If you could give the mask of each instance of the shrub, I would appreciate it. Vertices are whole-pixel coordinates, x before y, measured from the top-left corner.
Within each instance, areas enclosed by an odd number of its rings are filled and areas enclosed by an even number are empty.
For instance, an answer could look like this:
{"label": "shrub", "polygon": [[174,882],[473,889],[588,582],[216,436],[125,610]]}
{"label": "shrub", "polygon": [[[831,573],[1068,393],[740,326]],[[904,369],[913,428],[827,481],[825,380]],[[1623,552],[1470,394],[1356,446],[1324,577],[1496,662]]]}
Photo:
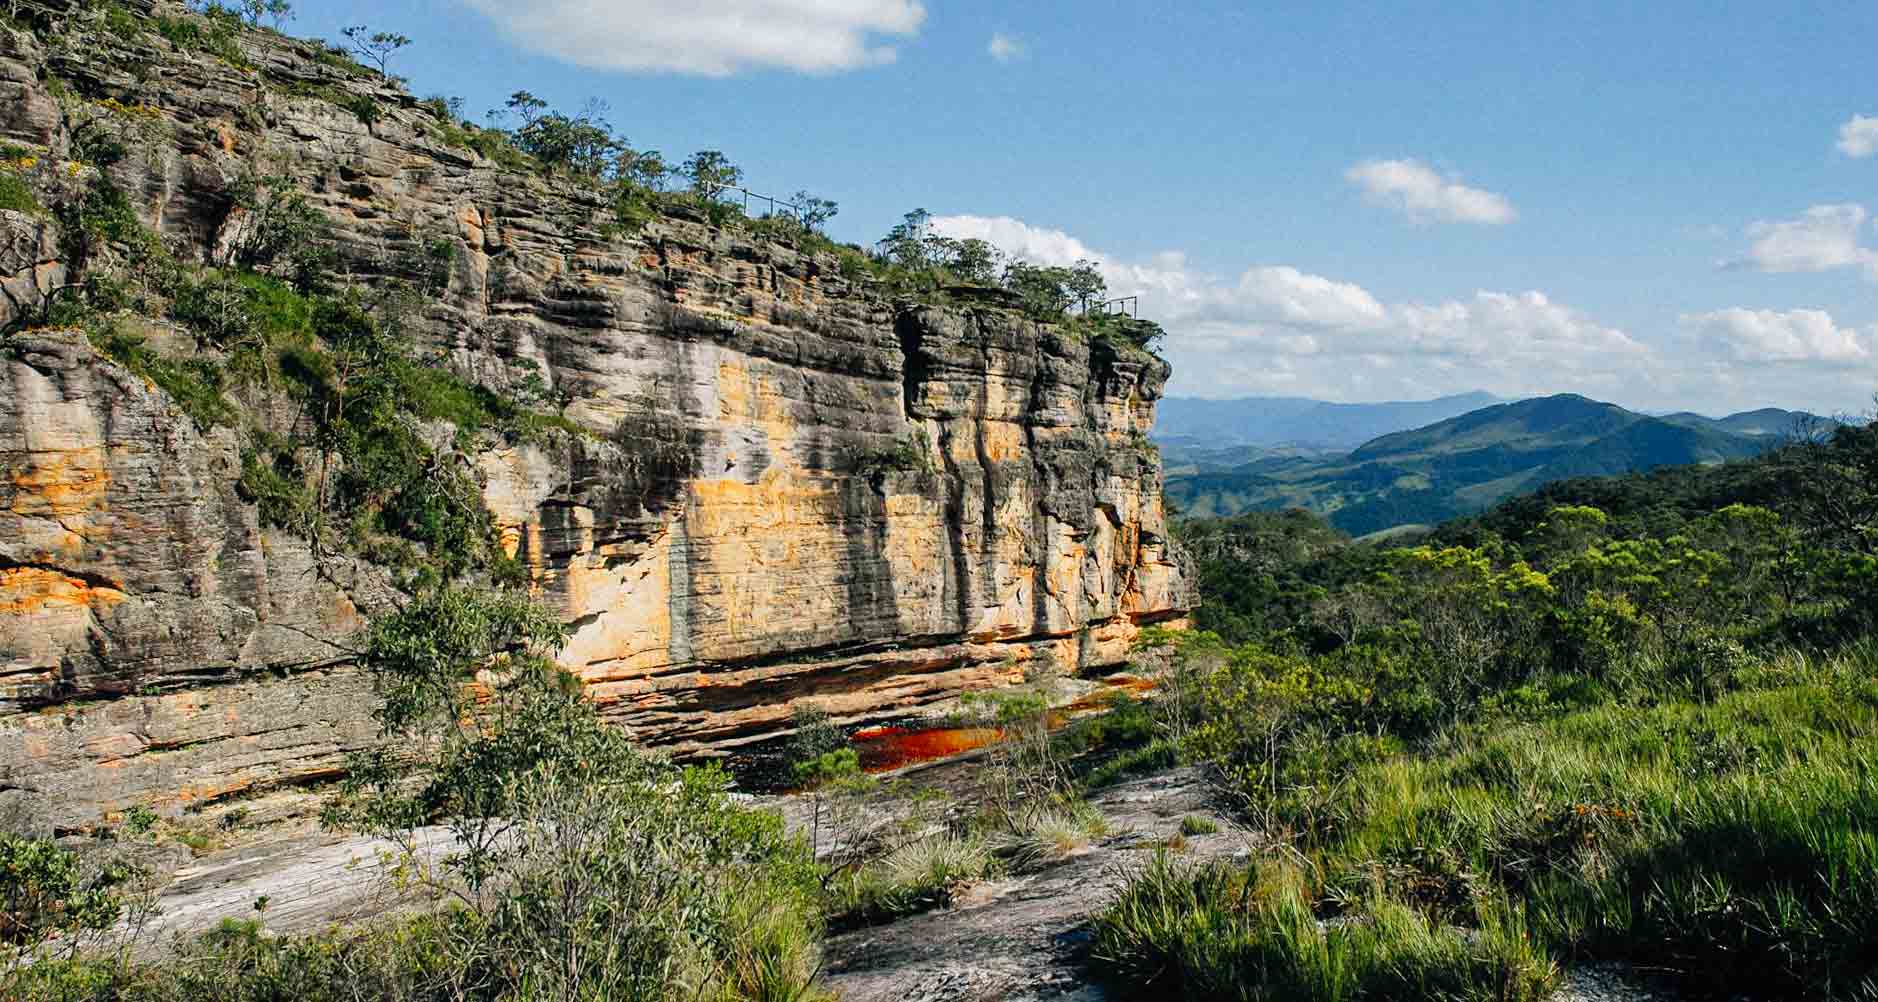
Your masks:
{"label": "shrub", "polygon": [[0,166],[0,211],[15,211],[38,215],[45,210],[23,176]]}
{"label": "shrub", "polygon": [[1221,830],[1219,824],[1211,818],[1197,815],[1190,815],[1183,817],[1179,829],[1184,836],[1192,837],[1215,834]]}
{"label": "shrub", "polygon": [[1108,834],[1108,823],[1099,810],[1085,803],[1075,801],[1038,804],[1013,813],[1004,829],[993,836],[994,852],[1018,871],[1039,868],[1085,847],[1093,839]]}
{"label": "shrub", "polygon": [[942,833],[921,838],[901,846],[862,867],[837,875],[829,891],[829,911],[835,927],[875,924],[948,904],[958,889],[991,873],[993,857],[984,841],[968,835]]}
{"label": "shrub", "polygon": [[[635,749],[621,732],[602,725],[576,682],[548,660],[567,634],[557,620],[514,595],[443,587],[374,622],[362,659],[378,682],[386,744],[354,757],[344,789],[328,818],[400,843],[419,880],[463,904],[465,948],[446,957],[467,983],[488,983],[494,995],[541,990],[552,997],[656,1000],[774,990],[794,999],[809,996],[818,966],[813,958],[815,867],[799,840],[785,836],[779,815],[742,809],[730,799],[728,777],[716,769],[680,769]],[[447,825],[463,849],[434,868],[418,866],[412,839],[419,825]]]}

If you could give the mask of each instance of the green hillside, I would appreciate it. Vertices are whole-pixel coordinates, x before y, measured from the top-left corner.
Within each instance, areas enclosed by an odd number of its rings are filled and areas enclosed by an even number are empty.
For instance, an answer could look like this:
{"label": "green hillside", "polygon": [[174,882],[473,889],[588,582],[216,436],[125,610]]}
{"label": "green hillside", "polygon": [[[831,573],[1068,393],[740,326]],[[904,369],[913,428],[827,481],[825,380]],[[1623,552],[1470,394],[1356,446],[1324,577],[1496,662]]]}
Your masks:
{"label": "green hillside", "polygon": [[1486,407],[1422,428],[1381,436],[1344,455],[1264,454],[1225,469],[1203,462],[1220,454],[1244,455],[1247,450],[1182,450],[1183,462],[1169,462],[1168,496],[1185,515],[1201,518],[1297,507],[1319,513],[1344,532],[1363,535],[1410,524],[1431,524],[1483,510],[1501,499],[1563,479],[1614,475],[1680,465],[1717,463],[1757,455],[1783,438],[1764,429],[1795,426],[1800,414],[1760,411],[1716,420],[1690,415],[1655,418],[1581,396],[1566,394]]}

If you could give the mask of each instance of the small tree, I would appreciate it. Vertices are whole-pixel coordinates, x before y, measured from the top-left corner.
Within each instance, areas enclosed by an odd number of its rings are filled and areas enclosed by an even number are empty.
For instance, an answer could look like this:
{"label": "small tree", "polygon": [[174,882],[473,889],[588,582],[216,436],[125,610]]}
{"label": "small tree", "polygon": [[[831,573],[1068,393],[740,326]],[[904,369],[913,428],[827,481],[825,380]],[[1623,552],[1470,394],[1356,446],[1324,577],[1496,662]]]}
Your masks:
{"label": "small tree", "polygon": [[608,107],[601,99],[590,99],[579,114],[571,117],[557,112],[546,111],[546,103],[524,91],[513,96],[508,104],[523,120],[523,125],[514,132],[515,146],[536,159],[550,173],[561,168],[578,175],[597,176],[605,173],[624,144],[613,136],[605,117]]}
{"label": "small tree", "polygon": [[375,32],[365,25],[354,25],[342,29],[342,33],[349,43],[350,48],[362,59],[377,67],[382,77],[389,78],[388,62],[397,52],[411,45],[413,40],[404,35],[388,32]]}
{"label": "small tree", "polygon": [[549,110],[548,102],[525,90],[521,90],[513,93],[505,103],[505,109],[489,111],[488,116],[492,121],[500,121],[511,116],[518,118],[521,124],[517,128],[517,132],[531,125]]}
{"label": "small tree", "polygon": [[294,15],[293,4],[288,0],[240,0],[238,10],[244,20],[251,26],[259,27],[263,19],[269,20],[277,30],[288,20],[292,19]]}
{"label": "small tree", "polygon": [[807,191],[798,191],[793,198],[799,220],[804,228],[815,231],[820,231],[824,224],[838,214],[837,202],[815,196]]}
{"label": "small tree", "polygon": [[85,942],[111,929],[125,913],[125,903],[119,889],[133,876],[133,870],[120,864],[90,865],[77,854],[49,841],[0,832],[0,996],[12,998],[18,982],[39,961],[74,957]]}
{"label": "small tree", "polygon": [[977,238],[967,238],[957,242],[948,267],[960,281],[977,285],[995,285],[1004,262],[1001,252],[987,241]]}
{"label": "small tree", "polygon": [[1064,290],[1082,312],[1086,312],[1094,304],[1101,302],[1106,294],[1106,282],[1100,273],[1098,263],[1086,259],[1080,261],[1069,271],[1064,283]]}
{"label": "small tree", "polygon": [[933,263],[932,248],[933,232],[930,212],[920,207],[904,215],[901,223],[893,227],[879,245],[882,256],[892,263],[910,270],[918,271],[930,268]]}
{"label": "small tree", "polygon": [[1075,300],[1068,288],[1072,273],[1069,268],[1037,266],[1023,261],[1013,261],[1006,266],[1003,282],[1005,288],[1015,293],[1022,299],[1026,312],[1037,320],[1058,320]]}
{"label": "small tree", "polygon": [[744,173],[719,150],[705,150],[695,153],[685,161],[680,170],[681,174],[689,179],[692,192],[705,199],[716,199],[727,189],[741,185]]}
{"label": "small tree", "polygon": [[622,143],[616,153],[614,170],[616,179],[639,188],[654,191],[662,191],[674,170],[659,151],[654,150],[638,151]]}
{"label": "small tree", "polygon": [[[461,904],[444,928],[455,939],[442,959],[445,996],[666,1002],[684,985],[687,998],[809,997],[816,975],[808,900],[816,874],[799,841],[785,835],[779,815],[742,809],[730,798],[728,777],[715,768],[681,769],[635,748],[624,734],[603,724],[573,678],[548,660],[567,632],[559,622],[518,595],[444,586],[375,621],[361,659],[374,678],[385,745],[349,759],[350,774],[327,820],[390,838],[399,848],[396,873]],[[419,848],[419,827],[435,824],[452,835],[449,851],[428,855]]]}

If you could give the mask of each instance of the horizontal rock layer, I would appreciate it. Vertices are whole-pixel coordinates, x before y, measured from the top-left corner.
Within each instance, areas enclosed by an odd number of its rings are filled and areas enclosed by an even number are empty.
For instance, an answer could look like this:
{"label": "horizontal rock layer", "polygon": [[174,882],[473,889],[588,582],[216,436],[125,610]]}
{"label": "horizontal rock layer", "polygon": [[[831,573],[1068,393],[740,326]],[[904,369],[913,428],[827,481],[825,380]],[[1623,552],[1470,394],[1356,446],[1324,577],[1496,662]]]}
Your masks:
{"label": "horizontal rock layer", "polygon": [[[155,33],[107,37],[98,29],[53,42],[0,27],[0,139],[66,158],[74,122],[128,108],[137,149],[109,171],[147,222],[184,256],[206,261],[245,221],[229,194],[243,173],[290,174],[333,223],[350,280],[373,283],[409,250],[443,238],[457,248],[447,292],[425,306],[418,334],[439,362],[498,390],[538,373],[590,436],[486,449],[477,458],[486,501],[539,596],[574,627],[564,658],[611,719],[645,741],[703,753],[776,734],[805,698],[855,722],[904,714],[963,691],[1020,680],[1028,668],[1085,672],[1122,663],[1142,623],[1177,621],[1192,604],[1189,580],[1165,531],[1159,459],[1144,441],[1168,369],[1158,359],[1035,323],[995,303],[941,307],[898,305],[841,273],[835,258],[672,215],[622,237],[599,194],[505,169],[442,140],[440,123],[403,93],[313,58],[307,46],[262,33],[241,36],[248,69],[175,47]],[[344,752],[372,739],[370,687],[348,660],[348,639],[391,597],[384,575],[368,564],[316,558],[297,537],[265,527],[236,492],[241,442],[233,428],[199,429],[160,390],[96,354],[79,333],[38,330],[10,340],[0,373],[0,787],[73,825],[139,801],[179,807],[334,776]],[[17,212],[0,218],[14,247],[0,323],[66,279],[53,224]],[[368,127],[333,95],[369,96],[385,113]]]}

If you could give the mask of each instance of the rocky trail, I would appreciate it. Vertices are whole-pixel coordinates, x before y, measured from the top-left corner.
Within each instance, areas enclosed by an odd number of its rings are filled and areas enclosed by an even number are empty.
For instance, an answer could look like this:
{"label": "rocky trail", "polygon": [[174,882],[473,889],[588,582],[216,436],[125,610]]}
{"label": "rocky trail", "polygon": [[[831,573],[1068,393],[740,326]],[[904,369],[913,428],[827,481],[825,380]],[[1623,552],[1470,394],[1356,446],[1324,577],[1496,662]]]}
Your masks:
{"label": "rocky trail", "polygon": [[[1090,981],[1084,963],[1089,919],[1109,902],[1129,874],[1164,850],[1193,861],[1246,857],[1257,839],[1216,810],[1200,771],[1182,768],[1128,781],[1102,791],[1090,800],[1108,821],[1109,834],[1037,871],[1002,876],[967,888],[949,907],[831,936],[824,957],[825,983],[845,1002],[946,1002],[972,1000],[1097,1002],[1115,997]],[[140,938],[144,953],[161,950],[176,937],[200,933],[227,919],[259,919],[274,934],[309,933],[337,923],[357,922],[423,903],[391,882],[383,865],[396,848],[383,840],[323,833],[304,821],[266,842],[216,851],[174,867]],[[1672,1002],[1620,968],[1590,967],[1571,970],[1553,1002]],[[954,760],[920,769],[917,785],[957,793],[972,783],[973,762]],[[420,855],[433,859],[450,845],[443,829],[426,829],[416,839]],[[1181,835],[1182,820],[1189,816],[1206,818],[1220,827],[1214,834]],[[776,798],[793,825],[799,822],[800,798]]]}
{"label": "rocky trail", "polygon": [[1247,851],[1245,838],[1209,809],[1206,791],[1197,770],[1182,770],[1124,783],[1092,799],[1108,820],[1112,834],[1040,871],[992,880],[969,890],[954,906],[878,927],[849,932],[832,938],[827,951],[827,983],[849,1002],[941,1002],[945,1000],[1103,999],[1109,997],[1087,981],[1081,962],[1087,919],[1107,903],[1130,869],[1141,865],[1179,836],[1182,819],[1189,815],[1207,816],[1222,826],[1218,834],[1186,837],[1179,851],[1191,858],[1227,857]]}

